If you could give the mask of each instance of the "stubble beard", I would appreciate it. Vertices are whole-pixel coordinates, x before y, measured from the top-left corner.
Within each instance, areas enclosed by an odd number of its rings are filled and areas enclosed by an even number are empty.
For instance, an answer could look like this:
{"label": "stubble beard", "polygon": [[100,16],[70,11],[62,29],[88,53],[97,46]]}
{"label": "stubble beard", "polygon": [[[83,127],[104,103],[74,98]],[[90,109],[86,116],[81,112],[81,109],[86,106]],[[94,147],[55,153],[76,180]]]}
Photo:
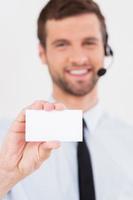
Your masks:
{"label": "stubble beard", "polygon": [[91,93],[91,92],[95,87],[97,83],[98,79],[97,74],[94,73],[96,72],[92,72],[92,76],[91,77],[88,81],[89,82],[85,82],[81,80],[77,80],[76,83],[73,83],[69,80],[65,79],[65,77],[62,77],[58,75],[58,76],[54,74],[54,76],[50,71],[51,77],[52,79],[54,84],[58,86],[60,89],[64,91],[70,95],[77,96],[77,97],[81,97],[86,95],[90,93]]}

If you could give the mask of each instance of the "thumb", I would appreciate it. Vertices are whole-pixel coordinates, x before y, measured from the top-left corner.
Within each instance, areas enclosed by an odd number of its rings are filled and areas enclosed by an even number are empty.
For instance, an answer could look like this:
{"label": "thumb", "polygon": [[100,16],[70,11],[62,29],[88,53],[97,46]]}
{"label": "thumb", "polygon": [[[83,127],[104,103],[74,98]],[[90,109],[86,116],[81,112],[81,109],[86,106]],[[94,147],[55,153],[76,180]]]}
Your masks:
{"label": "thumb", "polygon": [[60,142],[44,142],[40,144],[38,150],[38,159],[39,161],[43,161],[47,159],[50,155],[52,150],[55,149],[59,148],[60,146]]}

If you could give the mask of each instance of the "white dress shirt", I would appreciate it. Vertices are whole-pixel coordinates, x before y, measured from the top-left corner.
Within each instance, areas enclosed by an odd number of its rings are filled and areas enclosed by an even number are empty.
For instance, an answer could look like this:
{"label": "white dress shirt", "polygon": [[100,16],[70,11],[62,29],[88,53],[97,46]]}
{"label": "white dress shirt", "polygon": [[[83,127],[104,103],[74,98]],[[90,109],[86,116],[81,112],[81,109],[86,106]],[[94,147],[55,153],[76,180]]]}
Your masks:
{"label": "white dress shirt", "polygon": [[[133,200],[133,128],[125,124],[120,121],[113,118],[106,113],[102,110],[99,104],[84,114],[84,117],[87,125],[88,131],[86,130],[85,136],[91,156],[94,177],[96,196],[96,200]],[[53,152],[50,157],[38,170],[28,177],[19,183],[7,194],[3,200],[71,200],[79,200],[78,182],[77,159],[77,143],[71,142],[62,143],[61,147]]]}

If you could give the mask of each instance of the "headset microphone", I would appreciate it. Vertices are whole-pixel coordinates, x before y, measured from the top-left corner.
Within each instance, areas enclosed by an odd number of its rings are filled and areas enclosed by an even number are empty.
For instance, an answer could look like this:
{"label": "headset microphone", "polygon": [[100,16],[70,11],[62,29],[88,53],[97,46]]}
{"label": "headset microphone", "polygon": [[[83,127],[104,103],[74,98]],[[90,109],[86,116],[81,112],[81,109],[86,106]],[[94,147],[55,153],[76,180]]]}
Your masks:
{"label": "headset microphone", "polygon": [[97,75],[100,77],[104,75],[106,75],[104,74],[108,71],[104,68],[102,68],[98,70]]}

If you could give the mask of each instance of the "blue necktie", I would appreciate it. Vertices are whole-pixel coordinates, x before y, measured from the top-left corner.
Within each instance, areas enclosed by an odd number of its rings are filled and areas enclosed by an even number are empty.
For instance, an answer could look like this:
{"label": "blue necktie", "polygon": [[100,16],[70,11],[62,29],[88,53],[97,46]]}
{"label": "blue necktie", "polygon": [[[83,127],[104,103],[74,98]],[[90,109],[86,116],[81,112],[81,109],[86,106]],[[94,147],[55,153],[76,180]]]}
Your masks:
{"label": "blue necktie", "polygon": [[93,173],[91,164],[91,160],[89,150],[87,147],[84,136],[84,132],[85,126],[87,129],[84,119],[83,122],[83,142],[79,142],[77,146],[77,150],[78,166],[79,185],[79,192],[80,200],[96,200],[95,193],[94,182],[93,177]]}

